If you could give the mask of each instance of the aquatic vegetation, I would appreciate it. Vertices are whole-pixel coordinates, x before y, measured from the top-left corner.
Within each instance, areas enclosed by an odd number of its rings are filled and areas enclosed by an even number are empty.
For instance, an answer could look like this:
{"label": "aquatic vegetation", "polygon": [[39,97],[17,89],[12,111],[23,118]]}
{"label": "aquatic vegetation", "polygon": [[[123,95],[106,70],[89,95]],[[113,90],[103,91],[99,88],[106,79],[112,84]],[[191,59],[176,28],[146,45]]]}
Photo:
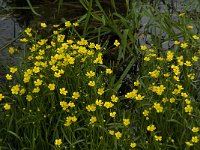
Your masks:
{"label": "aquatic vegetation", "polygon": [[[146,150],[157,149],[161,149],[165,150],[172,149],[192,149],[197,150],[200,145],[199,141],[200,115],[199,109],[200,105],[198,92],[200,75],[199,66],[200,45],[197,27],[191,25],[191,20],[187,18],[187,13],[181,13],[176,16],[183,29],[181,36],[169,36],[163,41],[170,43],[170,47],[161,47],[161,39],[154,37],[158,35],[152,33],[152,38],[150,41],[142,42],[135,37],[131,36],[130,31],[137,28],[130,29],[127,25],[123,24],[124,30],[116,30],[119,36],[119,38],[113,40],[111,46],[104,41],[96,43],[86,37],[86,29],[84,25],[83,36],[79,35],[77,28],[81,22],[77,21],[73,22],[68,20],[61,24],[51,25],[43,22],[39,24],[40,30],[29,27],[22,32],[23,36],[19,41],[24,47],[23,52],[12,47],[7,50],[12,57],[20,57],[21,61],[14,65],[9,66],[5,75],[5,82],[8,86],[0,89],[0,115],[3,120],[0,125],[0,146],[6,149],[10,147],[17,149],[114,149],[142,149]],[[130,79],[133,81],[131,86],[127,88],[122,82],[128,74],[130,69],[137,61],[140,65],[135,77]],[[130,55],[128,64],[120,77],[116,78],[117,71],[116,67],[128,54]],[[117,50],[117,63],[113,65],[105,57],[109,50]],[[50,36],[43,35],[43,30],[52,29]],[[155,17],[169,17],[168,14],[159,14]],[[108,18],[107,22],[111,27],[112,23],[107,16],[103,16]],[[96,12],[93,12],[89,10],[90,15],[94,16]],[[96,1],[98,7],[101,9],[101,5]],[[124,18],[119,16],[121,23]],[[122,92],[119,87],[126,89]],[[143,14],[139,14],[138,18],[142,17]],[[119,27],[113,25],[113,29]],[[162,30],[167,32],[163,26]],[[188,23],[184,22],[188,19]]]}

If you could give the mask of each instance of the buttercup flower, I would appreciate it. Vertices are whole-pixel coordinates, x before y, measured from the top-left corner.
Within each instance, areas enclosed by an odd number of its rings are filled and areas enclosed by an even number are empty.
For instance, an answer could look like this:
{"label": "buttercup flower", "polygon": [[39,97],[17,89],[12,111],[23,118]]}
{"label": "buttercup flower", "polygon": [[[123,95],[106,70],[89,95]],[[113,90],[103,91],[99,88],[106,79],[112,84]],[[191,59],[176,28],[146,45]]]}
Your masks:
{"label": "buttercup flower", "polygon": [[113,118],[116,116],[116,112],[110,112],[110,117],[114,117]]}
{"label": "buttercup flower", "polygon": [[108,68],[107,70],[106,68],[106,74],[112,74],[113,71],[112,70]]}
{"label": "buttercup flower", "polygon": [[64,88],[60,88],[60,94],[65,95],[69,92]]}
{"label": "buttercup flower", "polygon": [[155,125],[152,124],[147,127],[147,131],[150,131],[151,132],[155,130],[156,129]]}
{"label": "buttercup flower", "polygon": [[123,123],[126,127],[127,126],[130,124],[130,119],[123,119]]}
{"label": "buttercup flower", "polygon": [[194,133],[199,131],[200,130],[199,127],[193,127],[192,129],[192,133],[193,131]]}
{"label": "buttercup flower", "polygon": [[92,87],[95,86],[95,81],[91,81],[87,84]]}
{"label": "buttercup flower", "polygon": [[60,146],[62,144],[62,140],[60,139],[56,139],[54,144],[57,146]]}
{"label": "buttercup flower", "polygon": [[119,139],[123,136],[122,135],[119,131],[115,133],[116,138]]}
{"label": "buttercup flower", "polygon": [[0,95],[0,101],[5,98],[5,97],[1,92]]}
{"label": "buttercup flower", "polygon": [[41,25],[40,23],[41,27],[46,28],[47,27],[46,23],[41,23]]}
{"label": "buttercup flower", "polygon": [[11,105],[7,103],[4,105],[4,109],[7,110],[11,109]]}
{"label": "buttercup flower", "polygon": [[131,148],[134,148],[138,145],[134,142],[132,142],[130,145]]}
{"label": "buttercup flower", "polygon": [[114,44],[115,46],[119,46],[121,44],[117,41],[119,40],[115,40]]}
{"label": "buttercup flower", "polygon": [[140,49],[141,47],[141,50],[147,50],[147,46],[145,45],[141,45]]}

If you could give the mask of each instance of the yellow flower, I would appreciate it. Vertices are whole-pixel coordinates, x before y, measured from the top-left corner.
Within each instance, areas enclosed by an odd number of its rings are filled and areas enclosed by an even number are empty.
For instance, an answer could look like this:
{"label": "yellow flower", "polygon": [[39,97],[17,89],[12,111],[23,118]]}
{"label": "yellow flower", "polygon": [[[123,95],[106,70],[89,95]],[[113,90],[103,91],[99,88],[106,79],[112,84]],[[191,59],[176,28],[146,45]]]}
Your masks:
{"label": "yellow flower", "polygon": [[194,108],[190,105],[188,105],[184,108],[186,113],[191,113],[193,109]]}
{"label": "yellow flower", "polygon": [[195,35],[191,36],[194,38],[192,39],[198,40],[199,38],[199,36]]}
{"label": "yellow flower", "polygon": [[115,133],[116,138],[119,139],[123,136],[122,135],[119,131]]}
{"label": "yellow flower", "polygon": [[183,56],[182,55],[178,57],[177,58],[178,65],[183,66]]}
{"label": "yellow flower", "polygon": [[184,49],[188,47],[188,44],[186,43],[181,43],[181,46],[180,47]]}
{"label": "yellow flower", "polygon": [[5,98],[5,97],[1,92],[0,95],[0,101]]}
{"label": "yellow flower", "polygon": [[115,118],[116,114],[116,112],[110,112],[110,117],[111,117]]}
{"label": "yellow flower", "polygon": [[199,127],[193,127],[192,130],[192,132],[196,133],[194,132],[199,132]]}
{"label": "yellow flower", "polygon": [[63,109],[64,110],[65,110],[69,107],[67,103],[68,102],[62,101],[61,100],[60,105]]}
{"label": "yellow flower", "polygon": [[187,61],[183,64],[187,66],[192,66],[192,63],[189,61]]}
{"label": "yellow flower", "polygon": [[138,145],[134,142],[132,142],[130,145],[131,148],[134,148]]}
{"label": "yellow flower", "polygon": [[99,88],[97,92],[99,95],[103,95],[104,93],[104,88]]}
{"label": "yellow flower", "polygon": [[99,100],[97,98],[95,104],[98,106],[102,106],[103,104],[102,100]]}
{"label": "yellow flower", "polygon": [[138,90],[132,89],[134,90],[130,92],[125,95],[126,98],[135,98],[137,95]]}
{"label": "yellow flower", "polygon": [[79,24],[78,22],[74,22],[73,25],[74,26],[76,27],[80,25]]}
{"label": "yellow flower", "polygon": [[43,84],[42,83],[43,81],[39,79],[35,80],[37,81],[34,81],[35,86],[39,86]]}
{"label": "yellow flower", "polygon": [[15,51],[14,47],[9,47],[8,51],[9,51],[10,54],[13,54]]}
{"label": "yellow flower", "polygon": [[144,57],[144,61],[150,61],[150,57]]}
{"label": "yellow flower", "polygon": [[65,95],[69,92],[64,88],[60,88],[60,94]]}
{"label": "yellow flower", "polygon": [[110,135],[114,135],[114,131],[112,130],[108,130],[108,131]]}
{"label": "yellow flower", "polygon": [[175,98],[171,98],[169,99],[170,103],[174,103],[175,102]]}
{"label": "yellow flower", "polygon": [[187,105],[191,104],[191,101],[189,99],[185,99],[186,104],[189,104]]}
{"label": "yellow flower", "polygon": [[115,105],[113,103],[109,102],[105,102],[104,104],[104,108],[105,107],[108,109],[113,107]]}
{"label": "yellow flower", "polygon": [[198,57],[197,56],[193,56],[192,59],[195,63],[196,62],[198,61]]}
{"label": "yellow flower", "polygon": [[54,89],[55,91],[55,84],[53,83],[54,84],[49,84],[48,86],[49,90],[53,91]]}
{"label": "yellow flower", "polygon": [[76,116],[72,116],[74,117],[71,117],[72,122],[76,122],[77,121],[77,117]]}
{"label": "yellow flower", "polygon": [[120,44],[118,40],[115,40],[114,44],[115,46],[119,46]]}
{"label": "yellow flower", "polygon": [[144,110],[143,113],[143,114],[146,118],[149,114],[149,111],[148,110]]}
{"label": "yellow flower", "polygon": [[54,144],[57,146],[60,146],[62,144],[62,140],[60,139],[56,139]]}
{"label": "yellow flower", "polygon": [[94,43],[90,43],[88,47],[91,48],[89,49],[95,48],[95,44]]}
{"label": "yellow flower", "polygon": [[66,21],[65,23],[65,27],[70,27],[71,26],[71,22],[70,21]]}
{"label": "yellow flower", "polygon": [[59,24],[52,25],[54,26],[52,27],[56,28],[60,26]]}
{"label": "yellow flower", "polygon": [[156,109],[157,113],[159,113],[163,111],[163,107],[159,104],[161,103],[157,103],[155,102],[153,107]]}
{"label": "yellow flower", "polygon": [[153,78],[158,78],[160,74],[160,70],[156,70],[158,69],[154,70],[153,72],[149,72],[150,76]]}
{"label": "yellow flower", "polygon": [[194,143],[198,143],[199,141],[198,137],[196,136],[192,136],[191,142],[192,141]]}
{"label": "yellow flower", "polygon": [[169,77],[171,75],[169,73],[165,73],[164,75],[163,73],[164,77]]}
{"label": "yellow flower", "polygon": [[139,80],[138,80],[134,82],[134,86],[139,86],[140,84]]}
{"label": "yellow flower", "polygon": [[102,64],[103,64],[103,62],[102,53],[99,53],[97,57],[93,62],[95,64],[99,64],[97,63]]}
{"label": "yellow flower", "polygon": [[160,61],[163,61],[165,59],[162,57],[157,57],[156,59]]}
{"label": "yellow flower", "polygon": [[193,73],[189,74],[188,73],[187,77],[192,80],[196,79],[195,78],[195,74]]}
{"label": "yellow flower", "polygon": [[156,129],[155,125],[152,124],[147,127],[147,131],[150,131],[151,132],[155,130]]}
{"label": "yellow flower", "polygon": [[46,39],[41,39],[41,40],[37,42],[40,46],[44,45],[48,40]]}
{"label": "yellow flower", "polygon": [[18,85],[13,86],[11,89],[12,94],[18,95],[17,94],[19,93],[20,89],[20,85],[16,84]]}
{"label": "yellow flower", "polygon": [[123,119],[123,122],[124,126],[128,126],[130,123],[130,119]]}
{"label": "yellow flower", "polygon": [[147,46],[146,45],[142,45],[140,46],[141,50],[147,50]]}
{"label": "yellow flower", "polygon": [[40,26],[44,28],[48,27],[47,26],[46,23],[41,23]]}
{"label": "yellow flower", "polygon": [[11,73],[15,73],[18,69],[14,67],[10,67],[10,71]]}
{"label": "yellow flower", "polygon": [[8,74],[6,74],[6,79],[8,80],[12,80],[12,75]]}
{"label": "yellow flower", "polygon": [[26,91],[25,87],[24,89],[23,87],[20,91],[20,95],[23,95]]}
{"label": "yellow flower", "polygon": [[187,28],[189,29],[193,29],[193,26],[192,25],[188,25]]}
{"label": "yellow flower", "polygon": [[73,94],[72,98],[77,99],[81,96],[80,95],[79,92],[73,92]]}
{"label": "yellow flower", "polygon": [[66,36],[62,34],[58,34],[57,37],[57,42],[61,43],[64,42],[65,37]]}
{"label": "yellow flower", "polygon": [[86,108],[88,112],[92,111],[93,113],[96,109],[96,107],[93,103],[92,105],[87,105]]}
{"label": "yellow flower", "polygon": [[175,46],[176,45],[179,45],[180,43],[180,41],[174,41]]}
{"label": "yellow flower", "polygon": [[39,73],[40,72],[40,68],[35,66],[34,65],[33,72],[35,73]]}
{"label": "yellow flower", "polygon": [[71,45],[71,43],[72,45],[74,41],[72,40],[67,40],[67,44]]}
{"label": "yellow flower", "polygon": [[32,100],[32,96],[31,95],[27,95],[26,98],[27,101],[31,101]]}
{"label": "yellow flower", "polygon": [[91,81],[87,84],[92,87],[95,86],[95,81]]}
{"label": "yellow flower", "polygon": [[9,110],[11,107],[11,105],[7,103],[4,105],[4,108],[5,110]]}
{"label": "yellow flower", "polygon": [[114,102],[118,102],[119,98],[117,96],[113,95],[111,97],[111,101]]}
{"label": "yellow flower", "polygon": [[177,76],[173,76],[174,80],[179,81],[180,81],[179,77]]}
{"label": "yellow flower", "polygon": [[107,70],[106,68],[106,74],[112,74],[113,71],[112,70],[108,68]]}
{"label": "yellow flower", "polygon": [[98,44],[96,44],[95,47],[96,50],[100,50],[101,48],[102,47]]}
{"label": "yellow flower", "polygon": [[162,102],[165,103],[169,100],[165,97],[163,99],[162,97]]}
{"label": "yellow flower", "polygon": [[58,31],[53,31],[53,34],[56,35],[58,34]]}
{"label": "yellow flower", "polygon": [[159,86],[153,86],[149,89],[153,90],[151,91],[154,92],[158,95],[162,95],[162,94],[166,88],[166,87],[163,86],[165,85],[161,85]]}
{"label": "yellow flower", "polygon": [[162,136],[158,136],[156,135],[154,136],[156,141],[160,141],[161,143],[162,139]]}
{"label": "yellow flower", "polygon": [[183,92],[181,94],[182,97],[187,98],[188,96],[188,94]]}
{"label": "yellow flower", "polygon": [[21,39],[20,38],[20,42],[24,42],[25,43],[29,41],[25,38]]}
{"label": "yellow flower", "polygon": [[190,147],[193,146],[193,143],[192,143],[188,141],[184,142],[186,143],[186,145]]}
{"label": "yellow flower", "polygon": [[97,118],[92,116],[90,120],[90,124],[94,124],[97,120]]}
{"label": "yellow flower", "polygon": [[139,101],[144,99],[145,96],[143,96],[139,94],[134,98]]}
{"label": "yellow flower", "polygon": [[39,87],[35,87],[32,91],[32,93],[37,93],[41,90],[40,89]]}
{"label": "yellow flower", "polygon": [[167,52],[167,56],[166,60],[169,61],[169,62],[173,60],[174,52],[170,51]]}

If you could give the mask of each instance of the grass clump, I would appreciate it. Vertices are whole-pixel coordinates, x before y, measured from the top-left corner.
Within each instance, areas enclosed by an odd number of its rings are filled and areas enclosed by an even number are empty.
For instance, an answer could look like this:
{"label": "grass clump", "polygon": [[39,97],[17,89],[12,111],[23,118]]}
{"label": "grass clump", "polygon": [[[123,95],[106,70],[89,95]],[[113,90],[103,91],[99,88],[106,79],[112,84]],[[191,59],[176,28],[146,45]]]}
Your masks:
{"label": "grass clump", "polygon": [[[153,39],[143,42],[135,36],[132,36],[131,31],[138,29],[140,25],[135,25],[133,29],[124,22],[124,17],[114,14],[120,18],[123,23],[123,30],[115,30],[121,28],[116,24],[112,26],[113,21],[106,22],[119,36],[108,46],[116,50],[117,63],[113,65],[108,65],[110,60],[105,60],[105,56],[108,52],[107,42],[103,43],[95,43],[80,36],[76,28],[80,24],[76,22],[65,21],[64,25],[48,25],[44,23],[40,23],[41,32],[31,28],[24,29],[23,36],[20,41],[24,49],[17,54],[14,48],[9,48],[9,53],[13,55],[17,55],[20,59],[17,64],[10,66],[5,76],[6,82],[8,86],[1,86],[0,98],[1,112],[1,120],[0,131],[2,135],[0,142],[1,147],[7,149],[11,148],[20,149],[96,149],[145,149],[149,150],[154,149],[161,149],[165,150],[172,149],[197,150],[199,147],[199,131],[200,127],[199,94],[199,36],[195,27],[191,25],[192,21],[182,14],[177,16],[179,27],[181,33],[170,32],[160,23],[160,30],[165,31],[167,35],[165,40],[160,38],[155,31],[151,33]],[[131,68],[136,62],[140,64],[135,78],[131,78],[133,84],[127,88],[121,83],[128,74]],[[130,54],[128,65],[118,79],[116,78],[117,70],[112,69],[126,58],[127,54]],[[86,20],[86,26],[84,26],[83,35],[87,37],[87,26],[91,16],[95,16],[96,12],[92,12],[92,1],[90,1],[90,8]],[[46,36],[42,33],[48,31],[49,27],[53,30],[50,36]],[[156,20],[160,17],[171,17],[167,14],[158,14]],[[169,43],[170,47],[162,47],[162,43]],[[121,88],[128,89],[121,94],[119,89]],[[103,12],[106,19],[110,19],[105,12]],[[142,13],[135,18],[141,19]],[[95,1],[100,9],[101,9],[100,3]],[[132,18],[135,16],[126,15]],[[143,7],[139,7],[141,12]],[[134,11],[129,11],[133,15]],[[147,31],[147,25],[144,30]],[[187,24],[183,23],[187,20]],[[97,36],[100,38],[101,34]]]}

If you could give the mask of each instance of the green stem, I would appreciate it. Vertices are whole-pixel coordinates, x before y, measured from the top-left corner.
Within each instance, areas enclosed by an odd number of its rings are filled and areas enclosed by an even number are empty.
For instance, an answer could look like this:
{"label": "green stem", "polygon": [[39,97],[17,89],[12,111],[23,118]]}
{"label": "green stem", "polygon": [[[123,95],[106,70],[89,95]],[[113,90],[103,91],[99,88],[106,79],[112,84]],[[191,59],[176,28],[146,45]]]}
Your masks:
{"label": "green stem", "polygon": [[92,8],[93,0],[90,0],[89,6],[86,18],[86,20],[83,33],[83,37],[85,37],[87,31],[87,27],[90,19],[91,13]]}

